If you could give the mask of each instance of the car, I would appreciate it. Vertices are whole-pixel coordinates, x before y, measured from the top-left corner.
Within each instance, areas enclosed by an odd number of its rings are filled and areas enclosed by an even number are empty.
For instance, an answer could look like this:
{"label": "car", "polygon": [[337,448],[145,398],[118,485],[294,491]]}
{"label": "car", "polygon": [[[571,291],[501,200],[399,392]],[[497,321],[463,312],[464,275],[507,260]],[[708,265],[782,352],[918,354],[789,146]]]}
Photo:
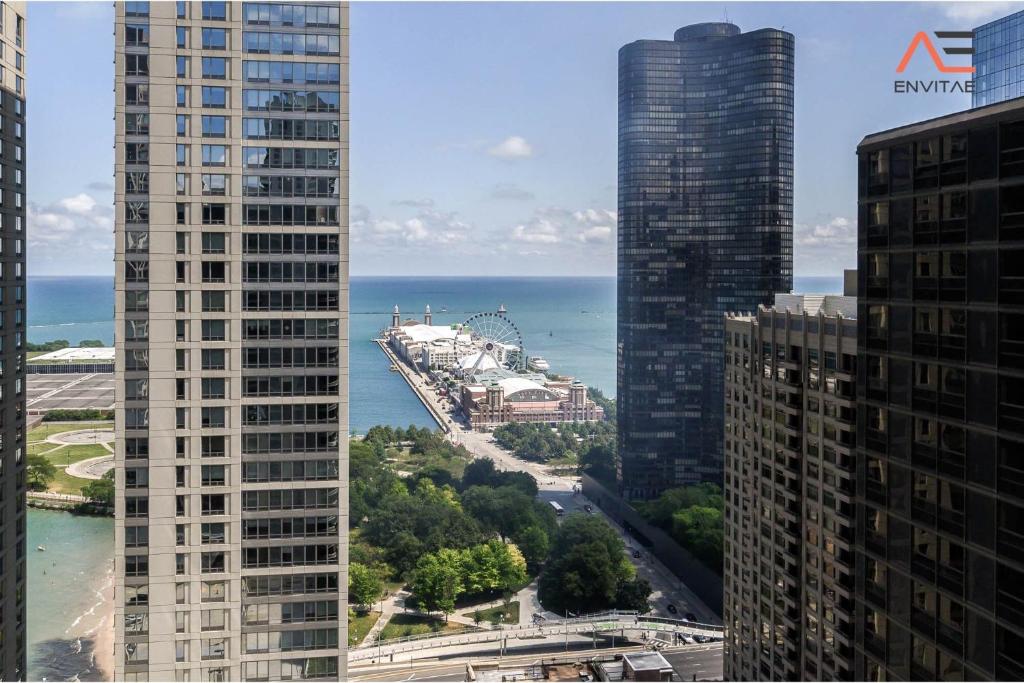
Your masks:
{"label": "car", "polygon": [[685,634],[683,634],[679,636],[681,640],[688,644],[695,644],[696,642],[692,636]]}
{"label": "car", "polygon": [[696,622],[698,621],[696,616],[691,612],[686,612],[688,613],[685,613],[684,617],[687,621]]}
{"label": "car", "polygon": [[639,559],[641,557],[641,553],[637,550],[634,550],[633,553],[633,558]]}
{"label": "car", "polygon": [[593,513],[593,509],[592,505],[588,504],[584,505],[584,510],[589,514]]}
{"label": "car", "polygon": [[669,603],[666,608],[670,613],[674,615],[678,613],[678,610],[674,604]]}

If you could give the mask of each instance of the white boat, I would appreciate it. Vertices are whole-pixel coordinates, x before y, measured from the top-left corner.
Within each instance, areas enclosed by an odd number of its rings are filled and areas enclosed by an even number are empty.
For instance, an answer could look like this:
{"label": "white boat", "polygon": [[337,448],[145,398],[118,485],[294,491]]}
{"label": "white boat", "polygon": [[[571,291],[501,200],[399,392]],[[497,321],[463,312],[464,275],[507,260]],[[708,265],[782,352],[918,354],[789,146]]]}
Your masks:
{"label": "white boat", "polygon": [[41,545],[40,545],[38,546],[37,547],[37,551],[42,551],[40,552],[46,551],[46,550],[45,546]]}

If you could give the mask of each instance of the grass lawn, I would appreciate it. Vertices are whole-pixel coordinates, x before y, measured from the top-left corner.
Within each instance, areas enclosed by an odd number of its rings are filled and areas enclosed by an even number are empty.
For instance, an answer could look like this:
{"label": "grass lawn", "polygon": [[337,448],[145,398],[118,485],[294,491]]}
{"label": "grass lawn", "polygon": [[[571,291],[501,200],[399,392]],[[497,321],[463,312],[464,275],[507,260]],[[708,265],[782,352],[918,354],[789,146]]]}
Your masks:
{"label": "grass lawn", "polygon": [[358,614],[354,617],[350,617],[348,621],[349,642],[353,645],[359,645],[376,622],[380,615],[380,611],[371,611],[365,614]]}
{"label": "grass lawn", "polygon": [[101,421],[94,422],[83,421],[79,422],[74,422],[54,423],[42,422],[36,427],[29,431],[28,436],[28,442],[43,441],[50,436],[60,433],[66,432],[96,429],[108,429],[112,430],[114,426],[113,422],[107,421]]}
{"label": "grass lawn", "polygon": [[413,454],[410,448],[404,447],[400,449],[388,448],[386,456],[396,470],[404,472],[417,472],[424,469],[436,467],[448,471],[457,479],[461,479],[465,468],[470,460],[454,455],[448,458],[435,454]]}
{"label": "grass lawn", "polygon": [[55,493],[81,495],[81,489],[91,480],[69,476],[64,469],[71,463],[110,454],[108,450],[99,444],[86,444],[62,446],[44,441],[48,436],[59,433],[84,429],[111,428],[113,423],[105,422],[101,423],[84,423],[85,426],[64,424],[44,424],[29,432],[28,455],[43,454],[57,469],[56,477],[49,483],[48,490]]}
{"label": "grass lawn", "polygon": [[381,638],[385,640],[389,639],[421,634],[463,630],[467,628],[464,624],[447,623],[441,619],[432,617],[425,617],[398,613],[393,615],[381,632]]}
{"label": "grass lawn", "polygon": [[[518,601],[512,601],[507,611],[503,605],[479,610],[479,617],[481,622],[487,622],[496,625],[501,621],[500,617],[504,614],[504,624],[519,624],[519,605]],[[473,619],[477,611],[473,610],[461,614],[461,616]]]}

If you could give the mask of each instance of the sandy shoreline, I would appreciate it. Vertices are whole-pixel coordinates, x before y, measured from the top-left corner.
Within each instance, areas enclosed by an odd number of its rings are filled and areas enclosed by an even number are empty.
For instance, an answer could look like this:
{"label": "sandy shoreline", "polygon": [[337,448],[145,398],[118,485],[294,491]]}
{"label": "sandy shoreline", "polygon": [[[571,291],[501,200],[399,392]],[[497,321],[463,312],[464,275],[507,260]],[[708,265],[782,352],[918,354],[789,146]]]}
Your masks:
{"label": "sandy shoreline", "polygon": [[76,628],[81,628],[80,637],[92,640],[92,658],[93,668],[102,676],[102,680],[112,681],[114,668],[114,589],[113,560],[108,563],[107,569],[98,585],[94,589],[97,601],[90,610],[80,617],[81,621],[68,628],[69,637],[79,636],[74,632]]}

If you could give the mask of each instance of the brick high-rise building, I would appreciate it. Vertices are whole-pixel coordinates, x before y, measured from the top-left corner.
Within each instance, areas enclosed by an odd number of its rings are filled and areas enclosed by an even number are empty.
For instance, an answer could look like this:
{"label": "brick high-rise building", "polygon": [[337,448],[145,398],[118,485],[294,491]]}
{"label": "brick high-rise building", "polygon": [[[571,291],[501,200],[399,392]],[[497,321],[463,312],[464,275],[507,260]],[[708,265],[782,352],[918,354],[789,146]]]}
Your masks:
{"label": "brick high-rise building", "polygon": [[347,632],[348,6],[337,2],[118,2],[115,22],[116,202],[116,630],[115,675],[118,680],[287,680],[344,678]]}

